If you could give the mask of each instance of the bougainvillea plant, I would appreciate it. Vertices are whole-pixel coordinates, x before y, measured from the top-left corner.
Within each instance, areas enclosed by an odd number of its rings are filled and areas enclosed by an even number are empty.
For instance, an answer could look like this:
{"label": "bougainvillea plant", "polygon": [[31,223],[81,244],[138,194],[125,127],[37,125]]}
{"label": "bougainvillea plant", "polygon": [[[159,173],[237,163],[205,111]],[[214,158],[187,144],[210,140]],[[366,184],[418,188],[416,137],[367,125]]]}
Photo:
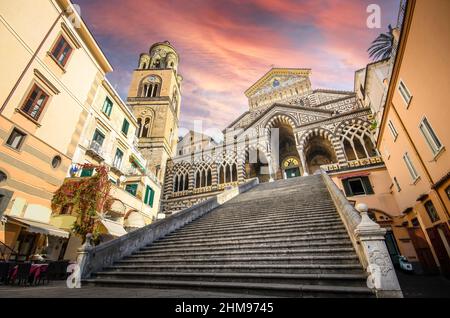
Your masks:
{"label": "bougainvillea plant", "polygon": [[52,200],[52,211],[60,211],[66,207],[71,207],[71,214],[76,215],[77,218],[72,227],[72,232],[80,237],[84,243],[88,233],[92,234],[93,243],[98,243],[100,232],[100,216],[111,208],[112,199],[109,193],[111,188],[111,184],[109,180],[107,167],[89,164],[83,164],[76,167],[82,169],[96,171],[91,177],[71,178],[67,179],[55,193]]}

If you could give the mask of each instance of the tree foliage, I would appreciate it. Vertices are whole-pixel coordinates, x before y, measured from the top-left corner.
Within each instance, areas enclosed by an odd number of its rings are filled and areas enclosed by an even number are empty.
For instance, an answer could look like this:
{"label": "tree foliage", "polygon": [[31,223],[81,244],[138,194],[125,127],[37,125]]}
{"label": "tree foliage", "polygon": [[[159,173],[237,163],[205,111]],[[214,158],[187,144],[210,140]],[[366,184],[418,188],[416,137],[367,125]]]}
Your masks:
{"label": "tree foliage", "polygon": [[388,58],[391,56],[394,42],[393,30],[390,24],[388,27],[388,32],[380,34],[374,41],[372,41],[371,45],[368,50],[369,56],[371,58],[375,61]]}

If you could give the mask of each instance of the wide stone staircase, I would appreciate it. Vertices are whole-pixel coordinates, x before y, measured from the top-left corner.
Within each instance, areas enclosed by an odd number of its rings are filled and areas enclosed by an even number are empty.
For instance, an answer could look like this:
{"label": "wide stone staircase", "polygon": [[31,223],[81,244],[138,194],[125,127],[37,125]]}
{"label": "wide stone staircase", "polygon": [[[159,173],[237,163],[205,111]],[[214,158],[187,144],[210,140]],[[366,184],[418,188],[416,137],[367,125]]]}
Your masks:
{"label": "wide stone staircase", "polygon": [[85,283],[101,286],[189,289],[246,294],[299,297],[374,297],[374,293],[366,286],[366,276],[346,231],[321,176],[309,176],[260,184],[247,192],[239,195],[204,216],[99,272],[95,272]]}

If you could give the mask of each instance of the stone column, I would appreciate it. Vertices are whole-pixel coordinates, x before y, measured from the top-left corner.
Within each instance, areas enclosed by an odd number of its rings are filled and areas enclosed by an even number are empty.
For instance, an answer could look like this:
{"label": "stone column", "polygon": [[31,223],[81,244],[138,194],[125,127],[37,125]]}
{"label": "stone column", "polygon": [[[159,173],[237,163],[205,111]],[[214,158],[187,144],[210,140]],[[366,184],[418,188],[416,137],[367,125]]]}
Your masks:
{"label": "stone column", "polygon": [[267,156],[268,165],[269,173],[269,182],[274,182],[274,178],[273,163],[271,159],[271,156]]}
{"label": "stone column", "polygon": [[403,296],[390,256],[385,243],[385,236],[386,230],[382,228],[376,223],[371,220],[368,215],[368,208],[366,204],[361,203],[356,206],[361,215],[361,221],[354,231],[355,236],[360,245],[367,264],[364,264],[369,275],[367,282],[368,287],[374,289],[378,298],[402,298]]}
{"label": "stone column", "polygon": [[306,158],[303,149],[298,149],[298,151],[300,158],[301,164],[303,171],[303,176],[307,176],[309,175],[307,166],[306,162]]}

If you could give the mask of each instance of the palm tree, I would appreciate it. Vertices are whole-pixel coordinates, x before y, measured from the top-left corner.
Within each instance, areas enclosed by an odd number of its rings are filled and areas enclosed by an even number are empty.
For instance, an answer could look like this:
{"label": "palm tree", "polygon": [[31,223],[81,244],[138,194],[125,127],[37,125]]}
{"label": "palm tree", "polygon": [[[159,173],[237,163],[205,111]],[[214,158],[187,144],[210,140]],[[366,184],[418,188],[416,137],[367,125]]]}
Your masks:
{"label": "palm tree", "polygon": [[387,29],[389,29],[387,33],[382,33],[373,41],[371,45],[367,51],[369,52],[369,57],[375,61],[377,60],[389,58],[391,56],[393,45],[394,40],[393,33],[393,29],[390,24]]}

